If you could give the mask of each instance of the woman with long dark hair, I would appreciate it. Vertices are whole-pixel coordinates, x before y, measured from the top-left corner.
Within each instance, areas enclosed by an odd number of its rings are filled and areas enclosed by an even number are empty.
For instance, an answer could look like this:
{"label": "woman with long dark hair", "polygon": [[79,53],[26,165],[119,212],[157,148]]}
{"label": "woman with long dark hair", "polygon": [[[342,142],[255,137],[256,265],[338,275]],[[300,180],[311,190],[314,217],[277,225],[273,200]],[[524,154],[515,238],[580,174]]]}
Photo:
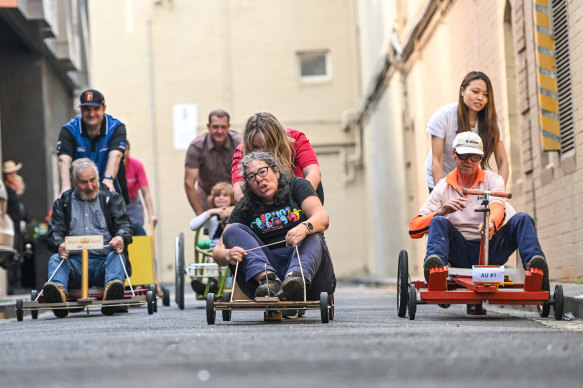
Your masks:
{"label": "woman with long dark hair", "polygon": [[493,153],[499,173],[506,184],[509,174],[509,164],[502,138],[502,132],[496,113],[493,88],[490,80],[484,73],[477,71],[472,71],[465,76],[460,86],[458,102],[440,107],[434,114],[428,123],[426,131],[431,135],[431,150],[426,161],[426,175],[428,187],[431,192],[434,186],[451,171],[456,167],[451,154],[453,140],[458,133],[470,131],[480,134],[484,147],[484,156],[481,163],[482,169],[489,168],[489,160]]}

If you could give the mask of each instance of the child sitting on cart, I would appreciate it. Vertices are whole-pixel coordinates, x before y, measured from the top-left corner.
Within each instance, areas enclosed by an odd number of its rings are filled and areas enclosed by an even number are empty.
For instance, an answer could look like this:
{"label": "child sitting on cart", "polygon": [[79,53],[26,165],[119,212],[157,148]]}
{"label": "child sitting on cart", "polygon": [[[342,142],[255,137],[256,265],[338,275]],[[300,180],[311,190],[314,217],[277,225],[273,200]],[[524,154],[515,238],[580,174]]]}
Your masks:
{"label": "child sitting on cart", "polygon": [[[211,240],[208,247],[212,248],[216,245],[220,238],[224,229],[225,224],[233,209],[235,202],[232,186],[229,182],[219,182],[212,187],[211,192],[208,198],[208,202],[211,208],[203,212],[191,220],[190,225],[191,230],[195,231],[202,227],[208,228],[208,235]],[[203,295],[205,290],[205,285],[200,279],[192,279],[191,285],[195,293]],[[218,284],[216,279],[212,278],[208,280],[212,283],[208,292],[216,293],[218,290]]]}
{"label": "child sitting on cart", "polygon": [[[471,132],[462,132],[457,135],[453,142],[452,155],[457,167],[440,181],[419,211],[418,215],[411,220],[409,226],[409,233],[412,238],[420,238],[427,233],[427,249],[424,264],[424,275],[427,282],[432,268],[450,265],[459,268],[469,268],[479,263],[480,249],[480,237],[484,227],[482,213],[474,211],[480,208],[483,198],[479,196],[465,196],[462,189],[474,189],[490,191],[504,191],[504,182],[502,177],[491,171],[486,171],[480,168],[480,162],[484,156],[482,140],[478,134]],[[548,266],[540,245],[532,217],[524,213],[517,213],[507,220],[504,200],[493,196],[489,205],[490,215],[488,228],[491,239],[489,246],[489,265],[504,265],[514,251],[518,249],[524,268],[537,268],[543,271],[543,285],[548,283]]]}

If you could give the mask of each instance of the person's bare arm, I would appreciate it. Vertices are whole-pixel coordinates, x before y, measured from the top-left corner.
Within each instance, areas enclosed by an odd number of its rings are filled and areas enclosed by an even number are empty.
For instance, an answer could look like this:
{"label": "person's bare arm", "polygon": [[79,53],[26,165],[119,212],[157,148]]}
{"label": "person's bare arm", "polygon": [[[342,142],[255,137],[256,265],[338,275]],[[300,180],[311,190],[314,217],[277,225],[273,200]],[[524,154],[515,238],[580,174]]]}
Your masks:
{"label": "person's bare arm", "polygon": [[192,208],[197,215],[202,213],[204,210],[198,194],[194,186],[199,174],[199,169],[185,168],[184,185],[185,190],[187,198]]}
{"label": "person's bare arm", "polygon": [[437,184],[444,176],[444,151],[445,139],[432,135],[431,137],[432,159],[432,173],[434,184]]}
{"label": "person's bare arm", "polygon": [[[121,151],[115,150],[111,150],[108,155],[108,160],[104,174],[113,176],[115,178],[117,175],[119,168],[119,164],[121,161],[123,154]],[[103,177],[101,177],[103,182],[112,192],[115,191],[115,186],[114,188],[113,180],[107,179],[103,180]]]}
{"label": "person's bare arm", "polygon": [[157,219],[154,212],[153,203],[151,195],[149,188],[149,186],[142,186],[140,189],[141,192],[145,202],[147,213],[148,211],[149,220],[152,224],[153,227],[155,227],[157,223]]}
{"label": "person's bare arm", "polygon": [[243,193],[242,186],[244,185],[244,181],[238,181],[233,184],[233,191],[234,197],[236,202],[240,201],[241,197],[242,199],[244,195]]}
{"label": "person's bare arm", "polygon": [[307,180],[311,183],[312,187],[316,190],[321,181],[321,172],[320,168],[318,164],[312,164],[303,168],[302,171],[306,180]]}
{"label": "person's bare arm", "polygon": [[[212,251],[213,258],[217,264],[221,266],[232,265],[236,265],[236,263],[241,262],[247,254],[243,248],[237,246],[230,248],[226,248],[223,242],[222,236],[219,241]],[[225,227],[225,231],[229,225],[228,223]]]}
{"label": "person's bare arm", "polygon": [[317,233],[321,233],[328,229],[329,223],[329,217],[327,212],[321,203],[321,202],[317,196],[311,196],[303,200],[301,206],[302,210],[307,217],[307,221],[311,223],[314,229],[310,231],[305,224],[298,225],[288,231],[285,238],[287,246],[295,246],[305,239],[308,234]]}
{"label": "person's bare arm", "polygon": [[59,173],[61,181],[61,193],[62,193],[71,188],[70,172],[70,168],[72,163],[72,157],[68,155],[63,154],[58,156]]}

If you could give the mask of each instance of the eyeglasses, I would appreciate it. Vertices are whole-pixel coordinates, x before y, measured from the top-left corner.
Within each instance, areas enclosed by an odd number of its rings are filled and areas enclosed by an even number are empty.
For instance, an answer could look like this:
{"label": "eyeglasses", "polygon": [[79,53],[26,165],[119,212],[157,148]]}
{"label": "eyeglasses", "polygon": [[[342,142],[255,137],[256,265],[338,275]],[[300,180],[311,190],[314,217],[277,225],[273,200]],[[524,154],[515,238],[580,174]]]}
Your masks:
{"label": "eyeglasses", "polygon": [[468,159],[469,157],[472,162],[477,162],[481,160],[482,160],[482,156],[477,154],[460,154],[456,152],[457,157],[462,160],[464,161]]}
{"label": "eyeglasses", "polygon": [[262,178],[266,176],[270,167],[274,167],[272,166],[266,166],[258,169],[256,173],[250,173],[244,176],[245,181],[250,182],[255,182],[257,176],[262,177]]}

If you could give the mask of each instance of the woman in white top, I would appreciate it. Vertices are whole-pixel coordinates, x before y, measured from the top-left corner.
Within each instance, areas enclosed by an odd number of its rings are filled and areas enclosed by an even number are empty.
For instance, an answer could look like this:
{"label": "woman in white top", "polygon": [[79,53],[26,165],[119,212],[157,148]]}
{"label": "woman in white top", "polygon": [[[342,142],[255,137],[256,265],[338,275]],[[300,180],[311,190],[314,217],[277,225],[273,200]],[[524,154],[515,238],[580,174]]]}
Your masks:
{"label": "woman in white top", "polygon": [[484,157],[481,163],[482,169],[489,168],[490,155],[494,154],[498,170],[498,174],[502,176],[505,186],[509,175],[509,164],[503,142],[502,133],[496,114],[492,84],[489,78],[482,72],[472,71],[465,76],[461,84],[458,102],[440,107],[432,117],[427,126],[426,132],[431,135],[431,150],[426,161],[426,178],[430,193],[437,183],[456,167],[451,153],[453,139],[460,132],[471,131],[479,134],[482,139],[484,147]]}

